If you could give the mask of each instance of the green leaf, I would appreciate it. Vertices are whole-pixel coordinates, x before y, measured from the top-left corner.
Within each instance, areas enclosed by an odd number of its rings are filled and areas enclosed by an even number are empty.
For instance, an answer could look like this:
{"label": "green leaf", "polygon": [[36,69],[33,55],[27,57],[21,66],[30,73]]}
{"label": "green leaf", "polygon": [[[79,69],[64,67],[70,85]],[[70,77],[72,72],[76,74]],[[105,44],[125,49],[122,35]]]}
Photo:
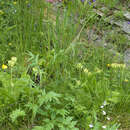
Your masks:
{"label": "green leaf", "polygon": [[18,117],[25,116],[25,112],[23,110],[17,109],[10,114],[10,117],[13,123],[14,122],[16,121]]}

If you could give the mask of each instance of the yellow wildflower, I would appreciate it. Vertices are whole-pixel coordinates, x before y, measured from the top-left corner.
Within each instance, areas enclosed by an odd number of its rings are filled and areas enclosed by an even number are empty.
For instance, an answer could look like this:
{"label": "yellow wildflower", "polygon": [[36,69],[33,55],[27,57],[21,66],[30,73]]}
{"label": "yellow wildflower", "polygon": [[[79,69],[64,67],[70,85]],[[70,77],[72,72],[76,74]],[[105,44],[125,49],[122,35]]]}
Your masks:
{"label": "yellow wildflower", "polygon": [[107,67],[110,67],[110,64],[107,64]]}
{"label": "yellow wildflower", "polygon": [[128,79],[125,79],[124,82],[128,82]]}
{"label": "yellow wildflower", "polygon": [[3,70],[8,68],[6,64],[5,66],[3,63],[2,68]]}
{"label": "yellow wildflower", "polygon": [[13,2],[14,5],[18,4],[16,3],[18,2]]}
{"label": "yellow wildflower", "polygon": [[111,66],[113,68],[125,68],[127,66],[124,64],[112,63]]}

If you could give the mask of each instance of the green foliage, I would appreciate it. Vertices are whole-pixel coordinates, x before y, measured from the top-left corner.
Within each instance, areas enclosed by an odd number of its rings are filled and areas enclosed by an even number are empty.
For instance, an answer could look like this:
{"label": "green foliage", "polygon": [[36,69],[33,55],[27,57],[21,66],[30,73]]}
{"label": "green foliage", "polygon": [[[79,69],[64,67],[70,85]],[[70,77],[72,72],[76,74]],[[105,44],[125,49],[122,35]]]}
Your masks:
{"label": "green foliage", "polygon": [[[53,5],[44,1],[38,0],[21,1],[21,0],[14,1],[6,0],[4,1],[0,0],[0,24],[0,64],[2,67],[0,70],[0,127],[4,129],[9,129],[16,130],[21,129],[44,130],[75,130],[82,129],[89,130],[90,128],[94,130],[99,130],[104,128],[105,126],[107,130],[115,130],[123,125],[122,118],[120,121],[118,118],[119,116],[124,117],[123,114],[128,115],[129,112],[130,96],[129,79],[130,75],[129,71],[126,67],[122,68],[123,60],[118,60],[119,52],[122,54],[129,45],[124,44],[129,40],[124,35],[120,34],[111,33],[107,35],[106,40],[111,42],[117,50],[117,54],[110,53],[109,48],[97,47],[93,46],[90,42],[87,34],[84,41],[82,36],[92,27],[101,32],[105,29],[111,29],[111,26],[105,24],[104,20],[100,20],[100,19],[93,10],[95,3],[83,3],[79,0],[72,1],[68,1],[64,4],[59,4],[60,8],[56,12],[52,7]],[[112,8],[120,1],[114,0],[115,1],[107,0],[97,0],[102,3]],[[13,56],[17,57],[16,65],[10,66],[8,61]],[[114,15],[119,18],[122,18],[122,13]],[[128,123],[129,118],[128,116],[123,121]],[[116,67],[111,65],[116,62]],[[127,123],[125,127],[130,126]],[[118,120],[121,122],[119,126]]]}
{"label": "green foliage", "polygon": [[19,109],[14,110],[10,115],[10,117],[13,123],[14,122],[16,121],[18,117],[25,116],[25,112]]}

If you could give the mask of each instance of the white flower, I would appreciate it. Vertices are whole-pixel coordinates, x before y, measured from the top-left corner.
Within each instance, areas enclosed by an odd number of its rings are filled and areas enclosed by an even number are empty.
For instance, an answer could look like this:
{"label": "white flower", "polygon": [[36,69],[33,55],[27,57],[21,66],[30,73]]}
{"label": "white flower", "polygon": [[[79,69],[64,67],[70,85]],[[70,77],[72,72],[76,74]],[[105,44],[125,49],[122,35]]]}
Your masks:
{"label": "white flower", "polygon": [[105,100],[103,104],[105,107],[107,104],[107,102]]}
{"label": "white flower", "polygon": [[101,108],[101,109],[105,107],[103,105],[99,107]]}
{"label": "white flower", "polygon": [[104,129],[107,127],[105,125],[101,127]]}
{"label": "white flower", "polygon": [[92,128],[93,128],[93,124],[89,124],[89,127]]}
{"label": "white flower", "polygon": [[110,120],[110,117],[107,117],[107,120]]}
{"label": "white flower", "polygon": [[106,112],[104,111],[102,111],[103,115],[106,115]]}

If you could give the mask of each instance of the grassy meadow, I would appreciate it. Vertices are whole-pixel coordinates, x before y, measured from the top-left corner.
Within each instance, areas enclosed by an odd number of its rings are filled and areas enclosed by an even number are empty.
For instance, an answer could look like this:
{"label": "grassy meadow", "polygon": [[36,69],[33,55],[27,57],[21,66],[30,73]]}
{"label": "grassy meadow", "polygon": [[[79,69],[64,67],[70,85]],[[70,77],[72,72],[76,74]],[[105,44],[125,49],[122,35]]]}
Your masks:
{"label": "grassy meadow", "polygon": [[[86,2],[82,2],[79,0],[65,0],[54,4],[46,1],[47,0],[0,0],[0,81],[0,130],[104,130],[130,130],[130,74],[129,67],[124,63],[123,56],[124,51],[130,46],[125,44],[130,42],[124,34],[117,31],[111,32],[113,30],[113,26],[105,21],[106,16],[100,18],[93,9],[94,8],[98,9],[102,5],[111,10],[118,6],[120,13],[115,14],[116,19],[123,19],[122,11],[124,7],[130,1],[114,0],[99,0]],[[109,45],[105,47],[101,45],[97,45],[94,40],[96,36],[92,34],[93,43],[90,39],[88,33],[90,30],[94,30],[102,39],[107,41]],[[110,53],[114,51],[110,48],[115,48],[116,53]],[[103,32],[107,32],[105,38]]]}

